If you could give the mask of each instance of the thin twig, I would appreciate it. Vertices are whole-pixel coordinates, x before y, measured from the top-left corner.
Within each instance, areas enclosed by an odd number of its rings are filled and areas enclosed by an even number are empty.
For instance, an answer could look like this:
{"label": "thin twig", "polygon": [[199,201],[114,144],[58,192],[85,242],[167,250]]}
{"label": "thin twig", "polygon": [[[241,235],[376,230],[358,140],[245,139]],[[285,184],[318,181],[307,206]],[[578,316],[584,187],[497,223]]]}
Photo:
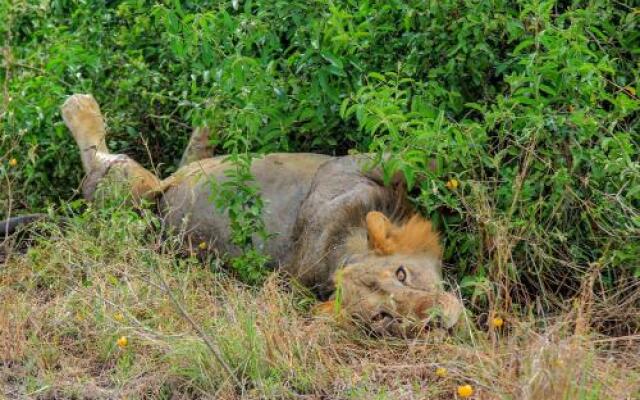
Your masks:
{"label": "thin twig", "polygon": [[224,369],[228,376],[235,384],[238,388],[242,388],[242,384],[236,376],[230,366],[225,361],[221,354],[213,342],[213,341],[204,331],[192,318],[173,294],[166,281],[157,270],[154,269],[165,291],[180,313],[191,325],[198,335],[203,340],[218,362]]}

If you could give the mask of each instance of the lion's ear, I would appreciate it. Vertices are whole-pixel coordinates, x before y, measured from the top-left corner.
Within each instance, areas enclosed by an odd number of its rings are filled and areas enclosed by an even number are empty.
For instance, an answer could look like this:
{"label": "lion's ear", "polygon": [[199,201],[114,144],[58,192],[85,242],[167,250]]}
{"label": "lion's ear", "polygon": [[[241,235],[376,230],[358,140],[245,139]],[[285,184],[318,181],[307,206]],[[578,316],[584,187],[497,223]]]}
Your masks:
{"label": "lion's ear", "polygon": [[393,228],[393,225],[385,215],[377,211],[370,211],[366,217],[366,222],[370,245],[376,253],[383,255],[391,254],[395,252],[394,242],[390,239],[390,235]]}

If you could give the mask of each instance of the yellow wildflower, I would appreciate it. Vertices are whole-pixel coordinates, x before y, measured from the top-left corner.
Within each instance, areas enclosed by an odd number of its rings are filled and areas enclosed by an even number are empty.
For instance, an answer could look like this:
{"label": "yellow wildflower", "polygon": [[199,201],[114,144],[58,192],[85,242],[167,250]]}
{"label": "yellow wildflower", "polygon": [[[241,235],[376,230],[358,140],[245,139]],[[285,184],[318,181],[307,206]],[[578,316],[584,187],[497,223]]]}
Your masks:
{"label": "yellow wildflower", "polygon": [[500,317],[494,317],[491,322],[493,327],[498,329],[502,327],[504,324],[504,320]]}
{"label": "yellow wildflower", "polygon": [[128,344],[128,340],[126,336],[121,336],[117,341],[117,345],[122,349],[126,347]]}
{"label": "yellow wildflower", "polygon": [[17,166],[18,162],[16,158],[11,158],[8,163],[8,164],[10,167],[14,167]]}
{"label": "yellow wildflower", "polygon": [[445,185],[448,189],[453,190],[457,189],[459,185],[459,181],[457,179],[453,178],[449,180]]}
{"label": "yellow wildflower", "polygon": [[116,321],[121,322],[124,320],[124,315],[120,312],[116,312],[113,317]]}
{"label": "yellow wildflower", "polygon": [[447,369],[442,367],[438,367],[435,372],[436,375],[441,378],[445,378],[447,375]]}
{"label": "yellow wildflower", "polygon": [[458,386],[457,390],[457,394],[462,398],[467,398],[472,396],[473,394],[473,389],[471,385],[461,385],[463,386]]}
{"label": "yellow wildflower", "polygon": [[207,248],[207,243],[203,241],[204,242],[202,242],[198,245],[199,249],[204,250],[208,249]]}

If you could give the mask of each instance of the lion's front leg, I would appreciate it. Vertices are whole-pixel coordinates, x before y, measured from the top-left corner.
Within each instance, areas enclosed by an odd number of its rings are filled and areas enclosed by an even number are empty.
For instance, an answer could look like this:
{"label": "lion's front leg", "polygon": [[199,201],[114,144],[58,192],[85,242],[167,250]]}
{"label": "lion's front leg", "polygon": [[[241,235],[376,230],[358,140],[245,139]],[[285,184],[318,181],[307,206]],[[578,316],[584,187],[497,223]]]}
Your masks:
{"label": "lion's front leg", "polygon": [[117,181],[125,186],[135,200],[154,196],[160,188],[160,180],[152,173],[127,156],[110,154],[105,141],[106,131],[104,121],[98,104],[93,96],[84,94],[74,94],[67,99],[62,107],[62,115],[65,122],[80,149],[83,166],[86,174],[86,178],[83,184],[83,194],[85,198],[92,200],[99,183],[108,177]]}

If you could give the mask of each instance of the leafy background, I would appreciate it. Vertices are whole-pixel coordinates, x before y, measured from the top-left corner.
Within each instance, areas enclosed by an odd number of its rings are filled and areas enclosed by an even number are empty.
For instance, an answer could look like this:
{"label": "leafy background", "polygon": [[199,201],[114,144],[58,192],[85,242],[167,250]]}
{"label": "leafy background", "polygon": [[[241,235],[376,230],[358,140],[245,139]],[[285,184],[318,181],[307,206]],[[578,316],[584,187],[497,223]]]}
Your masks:
{"label": "leafy background", "polygon": [[[639,137],[640,9],[633,1],[444,0],[438,1],[259,0],[205,1],[0,1],[1,92],[0,113],[0,217],[65,204],[75,197],[82,174],[78,152],[58,113],[65,96],[77,92],[93,93],[107,117],[110,149],[128,154],[165,176],[175,170],[193,126],[210,125],[218,153],[246,154],[279,151],[307,151],[341,155],[353,151],[387,152],[393,155],[383,166],[388,175],[400,170],[413,185],[412,198],[419,209],[435,220],[443,233],[450,276],[459,283],[467,300],[481,310],[531,306],[535,311],[571,307],[563,300],[578,294],[588,281],[601,301],[626,298],[639,279],[640,189]],[[640,323],[620,316],[614,327],[636,329]]]}

